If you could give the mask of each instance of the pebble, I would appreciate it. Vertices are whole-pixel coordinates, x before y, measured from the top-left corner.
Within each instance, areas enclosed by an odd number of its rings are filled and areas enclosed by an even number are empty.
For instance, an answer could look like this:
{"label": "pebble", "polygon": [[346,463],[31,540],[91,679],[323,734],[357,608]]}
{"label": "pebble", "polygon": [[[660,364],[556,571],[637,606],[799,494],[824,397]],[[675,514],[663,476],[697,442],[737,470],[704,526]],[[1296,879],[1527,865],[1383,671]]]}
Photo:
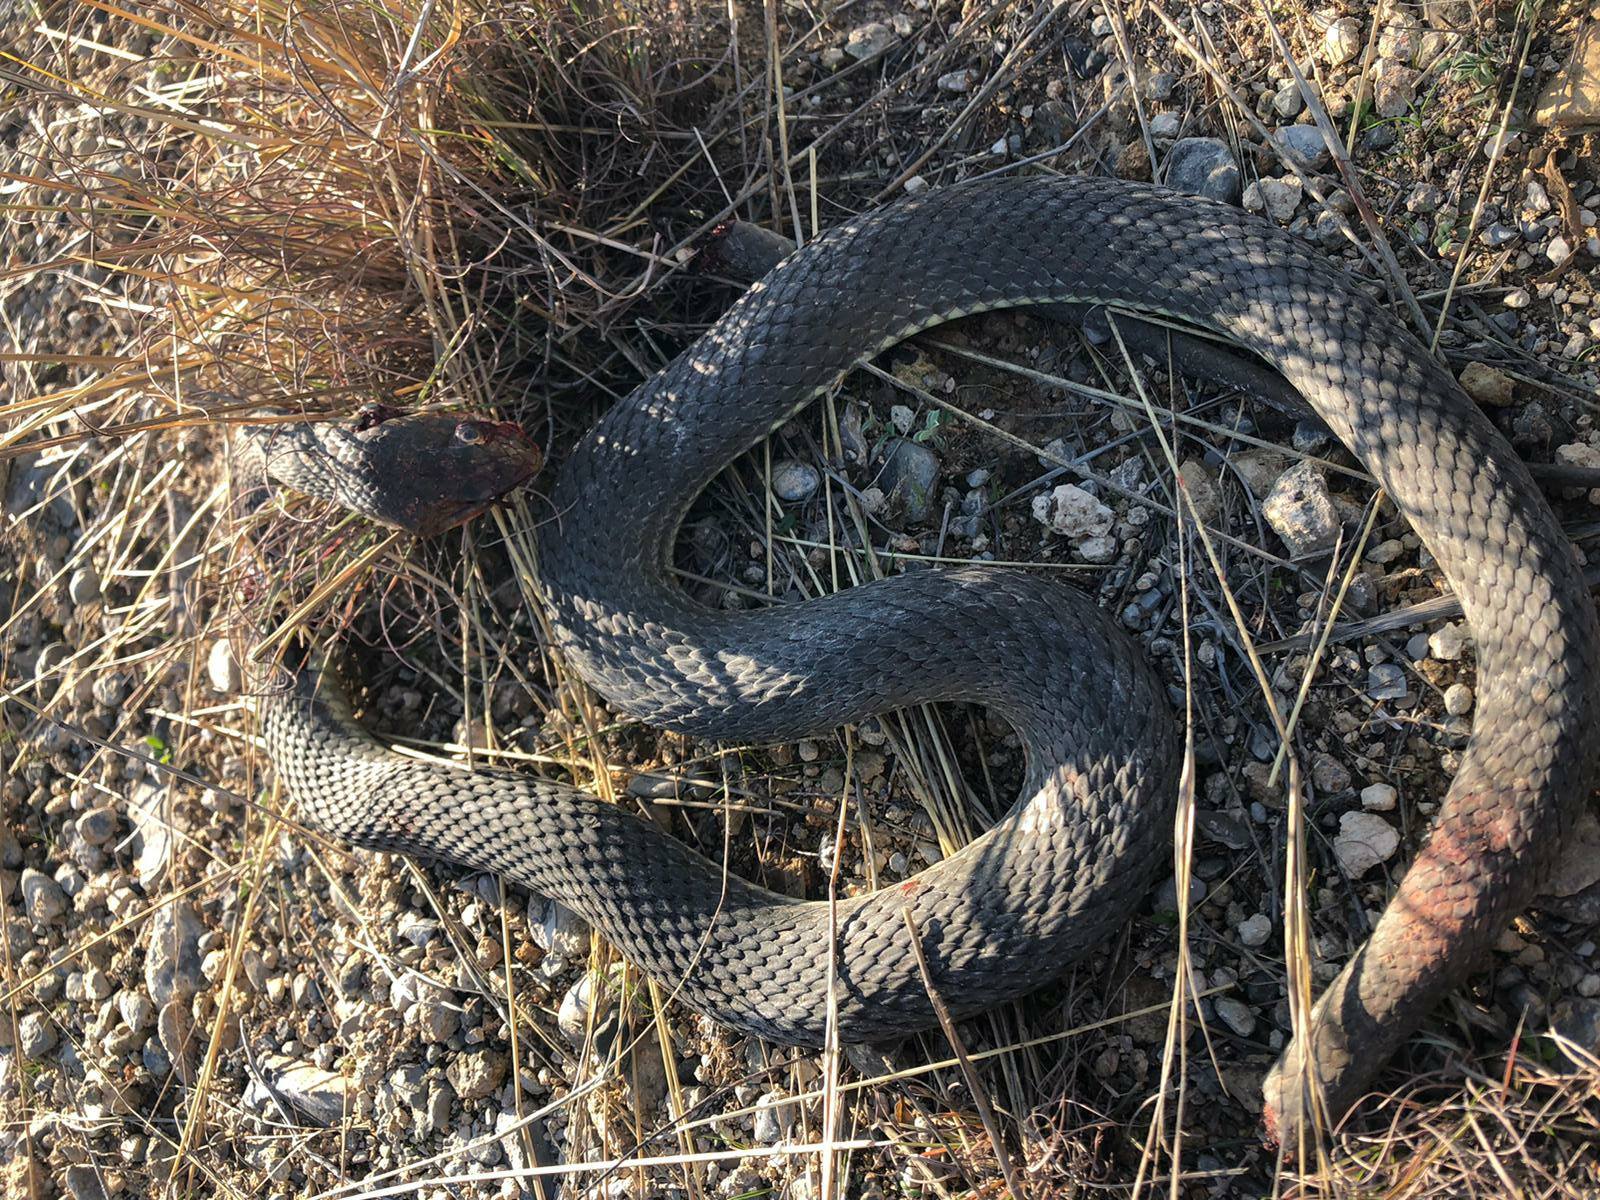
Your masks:
{"label": "pebble", "polygon": [[205,931],[198,915],[188,903],[179,901],[157,908],[146,923],[145,952],[145,974],[146,990],[156,1007],[161,1008],[174,998],[185,999],[199,991],[204,983],[199,942]]}
{"label": "pebble", "polygon": [[118,1012],[125,1026],[134,1032],[143,1033],[154,1025],[156,1017],[156,1009],[151,1000],[141,992],[129,988],[119,994],[117,1001]]}
{"label": "pebble", "polygon": [[1480,404],[1496,407],[1509,407],[1514,401],[1514,381],[1502,371],[1488,364],[1473,361],[1465,366],[1459,376],[1459,382],[1471,398]]}
{"label": "pebble", "polygon": [[1369,785],[1361,790],[1360,799],[1364,809],[1375,812],[1391,811],[1396,807],[1398,795],[1397,790],[1391,785],[1382,782]]}
{"label": "pebble", "polygon": [[793,1104],[787,1101],[781,1092],[772,1091],[763,1094],[756,1100],[753,1129],[753,1135],[756,1141],[770,1145],[780,1142],[786,1137],[793,1122]]}
{"label": "pebble", "polygon": [[1466,684],[1457,682],[1446,689],[1443,700],[1446,712],[1453,716],[1462,716],[1471,711],[1474,701],[1473,689]]}
{"label": "pebble", "polygon": [[1265,914],[1257,913],[1240,922],[1237,929],[1241,943],[1248,947],[1259,947],[1265,944],[1271,937],[1273,930],[1272,922]]}
{"label": "pebble", "polygon": [[162,803],[166,788],[145,778],[134,782],[129,791],[127,805],[134,829],[135,872],[140,886],[148,896],[164,876],[171,859],[174,843],[173,832],[162,818]]}
{"label": "pebble", "polygon": [[1218,139],[1206,137],[1190,137],[1175,141],[1167,158],[1165,184],[1172,189],[1229,203],[1238,202],[1241,191],[1241,178],[1239,169],[1228,146]]}
{"label": "pebble", "polygon": [[1074,540],[1104,536],[1111,530],[1115,517],[1114,511],[1076,484],[1060,484],[1048,494],[1034,497],[1031,506],[1034,519],[1061,536]]}
{"label": "pebble", "polygon": [[813,466],[791,460],[785,460],[774,465],[772,479],[773,491],[781,501],[796,503],[809,499],[817,490],[820,485],[820,474]]}
{"label": "pebble", "polygon": [[1564,264],[1573,253],[1573,248],[1564,236],[1558,235],[1551,239],[1545,248],[1545,254],[1552,264],[1559,265]]}
{"label": "pebble", "polygon": [[881,54],[895,44],[897,40],[893,31],[889,26],[881,22],[870,22],[857,27],[848,34],[844,49],[845,53],[858,61],[863,61]]}
{"label": "pebble", "polygon": [[[1176,913],[1178,909],[1177,886],[1175,876],[1169,875],[1158,888],[1153,903],[1154,911],[1161,913]],[[1191,910],[1204,900],[1208,890],[1205,881],[1196,875],[1191,875],[1189,887],[1189,903]]]}
{"label": "pebble", "polygon": [[1276,138],[1295,167],[1302,171],[1315,172],[1324,169],[1331,164],[1332,158],[1322,134],[1314,125],[1296,125],[1280,126],[1274,133]]}
{"label": "pebble", "polygon": [[161,1006],[157,1014],[156,1035],[171,1067],[183,1082],[190,1082],[192,1074],[193,1052],[192,1040],[193,1024],[187,1003],[184,999],[173,998]]}
{"label": "pebble", "polygon": [[241,674],[231,641],[225,637],[214,641],[207,655],[207,673],[211,688],[217,693],[223,695],[232,695],[240,690],[242,682]]}
{"label": "pebble", "polygon": [[1108,536],[1084,538],[1073,547],[1085,563],[1101,565],[1111,563],[1116,559],[1119,548],[1116,538]]}
{"label": "pebble", "polygon": [[1257,1022],[1255,1015],[1248,1005],[1235,998],[1227,996],[1219,996],[1214,999],[1214,1006],[1217,1016],[1236,1036],[1249,1037],[1255,1030]]}
{"label": "pebble", "polygon": [[1600,1050],[1600,1000],[1581,998],[1561,1001],[1552,1009],[1551,1026],[1565,1041],[1572,1044],[1572,1051],[1560,1053],[1560,1057],[1573,1071],[1590,1071],[1593,1067],[1594,1057]]}
{"label": "pebble", "polygon": [[507,1061],[503,1054],[483,1048],[468,1049],[452,1059],[446,1069],[446,1077],[460,1099],[465,1102],[484,1099],[500,1087],[506,1077]]}
{"label": "pebble", "polygon": [[[267,1054],[262,1056],[260,1064],[263,1075],[282,1099],[313,1124],[323,1127],[336,1125],[347,1112],[349,1083],[342,1075],[317,1067],[310,1063],[282,1055]],[[246,1103],[253,1099],[247,1092]]]}
{"label": "pebble", "polygon": [[1340,532],[1338,515],[1321,470],[1310,462],[1301,462],[1285,471],[1278,479],[1263,504],[1263,512],[1269,524],[1284,543],[1293,558],[1310,556],[1331,548]]}
{"label": "pebble", "polygon": [[1255,180],[1245,191],[1242,202],[1247,210],[1265,213],[1278,223],[1287,223],[1294,215],[1303,196],[1303,185],[1297,177],[1268,178]]}
{"label": "pebble", "polygon": [[977,72],[969,67],[959,70],[946,73],[937,78],[937,87],[941,90],[954,93],[964,93],[970,90],[977,76]]}
{"label": "pebble", "polygon": [[96,1168],[86,1164],[76,1164],[66,1168],[64,1175],[64,1180],[67,1192],[75,1200],[107,1200],[107,1193]]}
{"label": "pebble", "polygon": [[1329,795],[1343,791],[1351,786],[1351,776],[1349,770],[1337,759],[1326,753],[1319,753],[1312,760],[1310,771],[1313,783],[1320,794]]}
{"label": "pebble", "polygon": [[1155,138],[1168,139],[1176,137],[1181,128],[1181,120],[1175,112],[1162,112],[1154,115],[1150,120],[1149,126],[1151,135]]}
{"label": "pebble", "polygon": [[96,846],[102,845],[114,838],[118,827],[118,814],[114,808],[107,806],[100,806],[86,811],[76,820],[76,830],[86,843]]}
{"label": "pebble", "polygon": [[83,995],[86,1000],[97,1003],[109,997],[113,989],[111,982],[104,970],[94,967],[83,974]]}
{"label": "pebble", "polygon": [[1369,549],[1365,557],[1367,561],[1380,566],[1391,564],[1403,555],[1405,551],[1405,544],[1398,539],[1385,539]]}
{"label": "pebble", "polygon": [[1334,21],[1328,26],[1323,39],[1323,58],[1332,66],[1339,66],[1356,58],[1362,52],[1363,42],[1360,21],[1353,17],[1345,17]]}
{"label": "pebble", "polygon": [[30,920],[37,924],[47,924],[61,917],[68,907],[67,896],[59,884],[49,876],[33,868],[25,868],[21,875],[20,884],[26,912]]}
{"label": "pebble", "polygon": [[1399,665],[1383,663],[1374,665],[1369,669],[1367,694],[1372,700],[1401,700],[1407,692],[1405,673]]}
{"label": "pebble", "polygon": [[439,990],[430,988],[418,1000],[411,1013],[419,1031],[426,1040],[436,1043],[446,1042],[459,1031],[461,1014],[457,1006],[449,1002]]}
{"label": "pebble", "polygon": [[1389,60],[1380,62],[1374,85],[1374,104],[1379,116],[1390,119],[1404,116],[1415,102],[1418,71]]}
{"label": "pebble", "polygon": [[1425,215],[1433,213],[1443,203],[1444,195],[1440,188],[1430,183],[1418,183],[1412,188],[1407,197],[1406,204],[1407,210],[1414,214]]}
{"label": "pebble", "polygon": [[56,1046],[58,1040],[54,1020],[46,1013],[31,1010],[20,1019],[20,1046],[25,1059],[40,1060]]}
{"label": "pebble", "polygon": [[97,572],[91,567],[85,566],[73,572],[68,581],[68,592],[71,602],[76,606],[84,606],[99,600],[102,594],[102,585]]}
{"label": "pebble", "polygon": [[554,901],[535,899],[529,906],[528,916],[532,940],[548,955],[560,960],[563,964],[587,958],[590,942],[590,927],[587,921],[569,908]]}
{"label": "pebble", "polygon": [[598,1002],[604,1008],[594,1022],[596,1031],[609,1022],[611,1010],[613,1006],[610,991],[592,972],[586,972],[565,994],[558,1009],[557,1018],[558,1027],[575,1049],[584,1045],[590,1022],[589,1017]]}
{"label": "pebble", "polygon": [[937,489],[940,472],[940,459],[931,449],[908,438],[894,438],[886,448],[883,466],[877,482],[887,496],[899,505],[907,521],[916,523],[926,520],[931,512]]}
{"label": "pebble", "polygon": [[1442,661],[1455,661],[1460,659],[1467,645],[1467,632],[1460,622],[1451,622],[1432,632],[1428,640],[1429,651],[1434,659]]}
{"label": "pebble", "polygon": [[1273,95],[1272,106],[1277,115],[1286,120],[1295,119],[1304,109],[1304,98],[1298,85],[1293,79],[1282,85]]}
{"label": "pebble", "polygon": [[1352,878],[1359,878],[1375,866],[1388,861],[1399,847],[1399,834],[1383,817],[1364,811],[1342,813],[1340,820],[1340,832],[1333,840],[1333,850],[1343,870]]}

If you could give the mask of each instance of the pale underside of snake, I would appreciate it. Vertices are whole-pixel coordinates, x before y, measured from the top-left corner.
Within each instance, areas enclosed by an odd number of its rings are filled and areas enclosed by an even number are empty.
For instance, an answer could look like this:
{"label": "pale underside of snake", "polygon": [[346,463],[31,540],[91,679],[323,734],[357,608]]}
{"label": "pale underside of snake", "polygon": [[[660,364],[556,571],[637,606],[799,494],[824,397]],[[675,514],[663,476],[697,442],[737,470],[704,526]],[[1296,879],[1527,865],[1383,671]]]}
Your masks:
{"label": "pale underside of snake", "polygon": [[1532,898],[1595,779],[1600,631],[1571,548],[1523,466],[1455,382],[1392,317],[1298,239],[1234,208],[1114,180],[1027,178],[953,186],[851,220],[783,261],[669,367],[617,404],[567,459],[551,498],[558,521],[541,532],[539,568],[551,625],[571,665],[621,713],[686,734],[743,741],[790,741],[924,701],[979,701],[1012,723],[1028,752],[1018,802],[989,833],[903,884],[830,906],[779,895],[734,878],[626,812],[562,785],[503,771],[466,773],[397,757],[360,730],[339,690],[305,670],[293,691],[263,701],[265,743],[303,818],[357,845],[410,852],[498,873],[581,912],[639,966],[718,1021],[782,1042],[820,1044],[832,994],[843,1041],[892,1039],[935,1023],[929,987],[959,1016],[1046,984],[1125,922],[1165,854],[1177,792],[1181,743],[1160,682],[1122,631],[1082,595],[1023,571],[980,566],[895,576],[814,600],[734,613],[695,604],[670,579],[672,543],[688,506],[718,471],[837,382],[853,365],[941,321],[1014,306],[1105,304],[1176,320],[1226,337],[1274,368],[1367,468],[1429,548],[1460,601],[1477,647],[1479,696],[1474,734],[1434,825],[1371,937],[1318,1000],[1308,1028],[1285,1052],[1265,1082],[1267,1131],[1292,1143],[1320,1115],[1345,1114],[1387,1058]]}

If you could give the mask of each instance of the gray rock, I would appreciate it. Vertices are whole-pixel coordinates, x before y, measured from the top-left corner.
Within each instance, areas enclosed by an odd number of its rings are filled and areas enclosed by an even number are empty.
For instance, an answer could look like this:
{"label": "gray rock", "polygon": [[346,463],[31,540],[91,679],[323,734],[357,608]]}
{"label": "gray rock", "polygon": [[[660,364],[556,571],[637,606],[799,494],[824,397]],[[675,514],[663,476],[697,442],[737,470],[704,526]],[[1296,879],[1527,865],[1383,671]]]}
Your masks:
{"label": "gray rock", "polygon": [[1241,177],[1239,169],[1228,146],[1218,139],[1206,137],[1182,138],[1174,143],[1167,159],[1165,181],[1168,186],[1176,190],[1229,203],[1238,202],[1241,190]]}
{"label": "gray rock", "polygon": [[349,1101],[347,1080],[341,1075],[317,1067],[310,1063],[282,1055],[262,1055],[260,1062],[263,1077],[280,1099],[313,1124],[323,1127],[336,1125],[346,1113]]}
{"label": "gray rock", "polygon": [[51,877],[33,868],[25,868],[21,874],[20,885],[27,915],[35,924],[48,924],[60,918],[68,908],[68,898],[59,884]]}
{"label": "gray rock", "polygon": [[1376,700],[1400,700],[1407,694],[1405,671],[1397,664],[1381,663],[1369,667],[1367,693],[1370,698]]}
{"label": "gray rock", "polygon": [[[1168,876],[1158,888],[1153,901],[1154,911],[1158,913],[1176,913],[1178,909],[1177,884],[1175,876]],[[1189,886],[1189,905],[1192,910],[1204,900],[1208,890],[1205,881],[1195,875],[1191,875]]]}
{"label": "gray rock", "polygon": [[1467,633],[1461,623],[1451,622],[1432,632],[1429,636],[1428,643],[1430,652],[1434,658],[1443,661],[1456,661],[1461,657],[1467,646]]}
{"label": "gray rock", "polygon": [[49,534],[68,533],[76,527],[77,518],[63,475],[56,474],[64,464],[41,465],[39,453],[27,453],[12,460],[9,482],[6,487],[3,510],[5,517],[18,518],[26,513],[28,522],[38,531]]}
{"label": "gray rock", "polygon": [[1217,1016],[1236,1036],[1249,1037],[1255,1030],[1257,1021],[1254,1013],[1249,1006],[1234,997],[1226,996],[1219,996],[1214,999],[1214,1006]]}
{"label": "gray rock", "polygon": [[69,598],[74,605],[81,606],[87,605],[99,600],[102,594],[100,577],[92,566],[84,566],[73,572],[69,579],[68,586]]}
{"label": "gray rock", "polygon": [[756,1102],[753,1129],[753,1135],[756,1141],[768,1145],[778,1143],[786,1138],[794,1120],[793,1105],[780,1092],[772,1091],[760,1096]]}
{"label": "gray rock", "polygon": [[204,983],[199,942],[205,931],[198,915],[188,903],[179,901],[156,909],[146,925],[145,958],[146,991],[159,1009],[175,998],[186,999],[200,990]]}
{"label": "gray rock", "polygon": [[1356,58],[1362,51],[1364,43],[1360,21],[1353,17],[1344,17],[1332,22],[1325,32],[1323,42],[1323,56],[1330,66],[1339,66]]}
{"label": "gray rock", "polygon": [[1165,111],[1156,114],[1150,119],[1149,127],[1152,137],[1160,139],[1168,139],[1176,137],[1181,128],[1181,120],[1177,113]]}
{"label": "gray rock", "polygon": [[1306,557],[1327,551],[1336,541],[1340,526],[1337,511],[1321,470],[1312,462],[1300,462],[1281,474],[1261,507],[1267,520],[1294,558]]}
{"label": "gray rock", "polygon": [[1374,86],[1374,103],[1379,116],[1390,119],[1401,117],[1407,113],[1415,101],[1418,72],[1408,67],[1390,61],[1384,63],[1376,78]]}
{"label": "gray rock", "polygon": [[1368,812],[1345,812],[1340,819],[1340,830],[1333,842],[1333,850],[1343,870],[1353,879],[1362,877],[1373,867],[1392,858],[1399,845],[1399,834],[1384,818]]}
{"label": "gray rock", "polygon": [[1035,496],[1031,506],[1034,519],[1045,525],[1053,532],[1074,541],[1108,535],[1115,520],[1115,514],[1108,506],[1076,484],[1060,484],[1047,495]]}
{"label": "gray rock", "polygon": [[156,1013],[155,1007],[151,1000],[142,993],[128,988],[119,994],[117,1002],[118,1011],[124,1024],[131,1030],[142,1033],[151,1028],[155,1023]]}
{"label": "gray rock", "polygon": [[1201,833],[1215,842],[1235,851],[1245,850],[1252,844],[1248,828],[1242,821],[1225,813],[1202,809],[1196,812],[1196,825]]}
{"label": "gray rock", "polygon": [[20,1019],[20,1046],[25,1059],[40,1060],[56,1046],[58,1039],[54,1022],[49,1014],[31,1010]]}
{"label": "gray rock", "polygon": [[157,1014],[157,1038],[179,1080],[190,1084],[194,1077],[195,1041],[193,1021],[186,999],[174,998],[162,1005]]}
{"label": "gray rock", "polygon": [[1295,124],[1283,126],[1274,131],[1276,138],[1293,164],[1302,172],[1316,172],[1324,169],[1331,164],[1332,159],[1325,140],[1316,126]]}
{"label": "gray rock", "polygon": [[1447,688],[1444,694],[1443,701],[1446,712],[1453,716],[1463,716],[1471,711],[1474,701],[1474,693],[1469,685],[1458,682]]}
{"label": "gray rock", "polygon": [[1061,145],[1066,139],[1072,123],[1071,110],[1060,100],[1048,99],[1036,106],[1030,129],[1037,148],[1045,149]]}
{"label": "gray rock", "polygon": [[1310,771],[1313,783],[1319,792],[1324,795],[1330,795],[1344,791],[1351,785],[1351,776],[1349,770],[1337,759],[1326,753],[1319,753],[1312,759]]}
{"label": "gray rock", "polygon": [[461,1100],[467,1102],[484,1099],[500,1087],[507,1073],[507,1060],[503,1054],[480,1047],[469,1049],[453,1058],[446,1068],[446,1077]]}
{"label": "gray rock", "polygon": [[133,823],[134,833],[132,844],[135,855],[135,872],[140,886],[148,896],[163,878],[170,863],[174,844],[173,832],[162,818],[163,800],[167,790],[161,785],[142,779],[134,782],[128,794],[128,811]]}
{"label": "gray rock", "polygon": [[115,809],[108,806],[102,806],[86,810],[75,823],[78,834],[90,845],[99,846],[111,840],[116,835],[118,826],[118,815]]}
{"label": "gray rock", "polygon": [[1237,929],[1241,943],[1248,947],[1255,948],[1264,945],[1271,937],[1273,930],[1272,921],[1265,914],[1257,913],[1240,922]]}
{"label": "gray rock", "polygon": [[461,1015],[457,1006],[449,1002],[445,996],[436,989],[428,989],[412,1009],[412,1015],[419,1031],[426,1040],[436,1043],[446,1042],[460,1029]]}
{"label": "gray rock", "polygon": [[1304,108],[1304,99],[1298,84],[1293,79],[1281,86],[1273,95],[1272,105],[1275,113],[1282,119],[1291,120],[1300,115]]}
{"label": "gray rock", "polygon": [[83,1163],[67,1167],[64,1173],[64,1180],[67,1192],[75,1200],[107,1200],[107,1194],[98,1172],[94,1167]]}
{"label": "gray rock", "polygon": [[590,928],[588,922],[571,910],[554,901],[536,900],[530,904],[528,913],[531,936],[536,944],[550,957],[559,960],[562,964],[587,958],[590,941]]}
{"label": "gray rock", "polygon": [[789,460],[785,460],[773,465],[772,490],[780,500],[792,503],[805,501],[815,494],[821,482],[819,472],[811,465]]}
{"label": "gray rock", "polygon": [[908,438],[896,438],[889,441],[877,484],[891,500],[899,506],[908,522],[915,523],[925,520],[931,512],[937,489],[940,472],[940,459],[931,449]]}
{"label": "gray rock", "polygon": [[1293,216],[1303,195],[1303,186],[1297,177],[1263,178],[1252,182],[1243,195],[1243,207],[1250,211],[1263,212],[1279,223],[1287,223]]}
{"label": "gray rock", "polygon": [[591,1012],[595,1013],[592,1024],[595,1031],[597,1048],[601,1041],[601,1033],[613,1025],[616,1007],[611,991],[604,980],[591,972],[586,973],[566,992],[558,1009],[557,1022],[561,1031],[575,1048],[582,1048],[591,1023]]}
{"label": "gray rock", "polygon": [[112,985],[109,978],[103,970],[97,967],[92,967],[83,975],[83,988],[84,998],[91,1002],[97,1003],[109,997],[112,991]]}
{"label": "gray rock", "polygon": [[889,26],[880,22],[870,22],[857,27],[849,33],[844,49],[845,53],[858,61],[863,61],[881,54],[893,46],[897,40],[896,36]]}
{"label": "gray rock", "polygon": [[977,77],[977,72],[969,67],[959,70],[942,74],[937,80],[937,86],[940,90],[956,93],[964,93],[970,90]]}

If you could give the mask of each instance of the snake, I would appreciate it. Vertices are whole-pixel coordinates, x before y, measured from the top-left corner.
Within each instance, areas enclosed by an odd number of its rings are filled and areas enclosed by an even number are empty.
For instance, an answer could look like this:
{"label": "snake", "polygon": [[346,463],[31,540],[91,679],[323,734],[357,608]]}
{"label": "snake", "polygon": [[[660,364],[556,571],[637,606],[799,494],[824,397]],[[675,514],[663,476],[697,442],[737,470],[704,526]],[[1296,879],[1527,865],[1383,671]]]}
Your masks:
{"label": "snake", "polygon": [[890,1041],[1023,995],[1051,981],[1127,923],[1167,854],[1186,754],[1164,685],[1128,633],[1081,592],[1020,568],[976,564],[891,575],[816,598],[740,610],[706,606],[673,582],[673,543],[690,505],[714,476],[877,354],[937,324],[995,310],[1087,303],[1178,322],[1229,341],[1278,372],[1361,463],[1427,547],[1460,603],[1476,648],[1478,700],[1471,737],[1432,826],[1369,936],[1320,996],[1263,1082],[1265,1134],[1288,1147],[1350,1111],[1384,1064],[1535,896],[1595,780],[1600,711],[1600,629],[1571,544],[1523,464],[1455,380],[1384,306],[1297,236],[1233,206],[1120,179],[1005,177],[930,189],[844,221],[781,260],[671,363],[611,407],[562,463],[538,539],[537,572],[550,631],[566,662],[620,714],[682,734],[737,743],[796,741],[923,702],[979,703],[1013,727],[1026,756],[1016,803],[982,836],[904,881],[831,902],[782,896],[735,875],[622,808],[558,783],[507,770],[466,770],[397,756],[361,727],[327,660],[310,659],[260,713],[265,749],[304,820],[356,846],[409,853],[494,873],[573,909],[681,1002],[729,1027],[788,1045]]}

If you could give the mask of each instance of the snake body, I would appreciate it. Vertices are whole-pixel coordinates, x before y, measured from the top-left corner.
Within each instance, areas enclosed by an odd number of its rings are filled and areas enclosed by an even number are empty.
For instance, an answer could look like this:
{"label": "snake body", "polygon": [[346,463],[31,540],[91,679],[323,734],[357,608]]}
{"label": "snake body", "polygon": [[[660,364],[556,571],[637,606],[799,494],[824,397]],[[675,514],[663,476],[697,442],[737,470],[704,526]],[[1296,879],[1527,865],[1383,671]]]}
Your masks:
{"label": "snake body", "polygon": [[977,567],[894,576],[823,598],[754,611],[715,611],[692,602],[669,578],[673,540],[690,502],[719,470],[822,393],[859,361],[933,324],[991,309],[1096,302],[1177,319],[1225,335],[1276,368],[1372,473],[1427,545],[1459,597],[1477,645],[1479,703],[1474,735],[1429,837],[1369,940],[1316,1004],[1308,1034],[1292,1043],[1265,1083],[1267,1128],[1288,1141],[1307,1126],[1313,1093],[1336,1118],[1356,1100],[1379,1066],[1530,900],[1595,777],[1600,630],[1571,549],[1523,466],[1451,378],[1396,321],[1292,235],[1230,207],[1116,180],[1032,178],[989,181],[926,193],[845,223],[785,260],[672,364],[613,408],[568,459],[552,496],[558,522],[541,535],[539,565],[553,629],[572,665],[620,712],[684,733],[737,740],[792,740],[922,701],[977,700],[1006,717],[1026,746],[1026,778],[1017,805],[986,835],[905,883],[829,906],[774,894],[735,878],[628,814],[568,788],[513,774],[459,772],[396,758],[359,729],[340,695],[308,676],[264,713],[267,748],[306,818],[355,844],[414,852],[500,873],[581,912],[639,966],[718,1021],[783,1042],[818,1044],[831,1018],[844,1041],[884,1039],[933,1024],[930,987],[960,1016],[1042,985],[1125,922],[1164,855],[1178,784],[1181,745],[1160,684],[1124,633],[1083,598],[1022,571]]}

